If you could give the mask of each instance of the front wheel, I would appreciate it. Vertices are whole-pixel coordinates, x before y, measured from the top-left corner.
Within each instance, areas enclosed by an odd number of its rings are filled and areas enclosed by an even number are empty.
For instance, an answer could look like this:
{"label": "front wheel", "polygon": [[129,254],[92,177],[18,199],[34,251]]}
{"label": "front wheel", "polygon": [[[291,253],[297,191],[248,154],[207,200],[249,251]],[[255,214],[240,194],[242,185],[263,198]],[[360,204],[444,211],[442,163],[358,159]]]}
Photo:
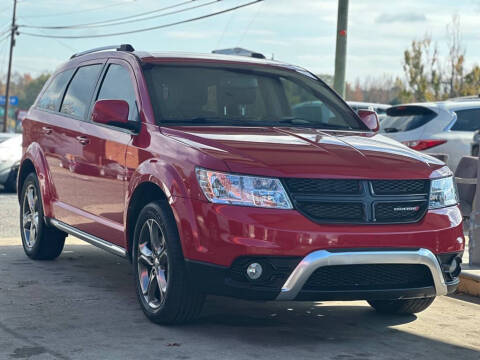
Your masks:
{"label": "front wheel", "polygon": [[189,279],[187,273],[175,221],[167,203],[158,201],[147,204],[140,213],[135,227],[133,249],[133,266],[135,283],[137,295],[143,311],[152,322],[163,324],[174,324],[183,323],[193,319],[199,314],[203,306],[205,297]]}
{"label": "front wheel", "polygon": [[63,250],[66,234],[54,228],[48,227],[45,223],[41,195],[38,180],[35,174],[31,173],[26,178],[21,191],[20,212],[20,228],[23,247],[27,256],[34,260],[52,260],[58,257]]}
{"label": "front wheel", "polygon": [[412,314],[421,312],[428,308],[432,304],[436,297],[429,297],[427,298],[409,299],[387,300],[373,300],[368,302],[375,310],[381,313],[394,314]]}

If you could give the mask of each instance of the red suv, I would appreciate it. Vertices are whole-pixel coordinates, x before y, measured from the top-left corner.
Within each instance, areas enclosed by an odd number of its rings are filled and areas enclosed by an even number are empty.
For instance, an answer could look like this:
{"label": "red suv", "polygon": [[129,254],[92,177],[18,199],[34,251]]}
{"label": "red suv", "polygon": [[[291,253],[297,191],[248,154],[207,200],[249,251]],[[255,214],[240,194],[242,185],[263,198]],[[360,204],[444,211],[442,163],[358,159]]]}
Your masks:
{"label": "red suv", "polygon": [[206,293],[256,300],[366,300],[380,312],[412,313],[424,310],[439,296],[456,290],[464,244],[462,221],[451,171],[441,162],[376,133],[378,122],[375,112],[363,111],[357,115],[338,95],[313,74],[299,67],[264,59],[223,55],[167,54],[134,51],[129,44],[113,49],[101,48],[74,55],[53,74],[24,120],[23,157],[18,178],[22,244],[31,259],[54,259],[61,254],[67,233],[129,260],[133,263],[136,291],[143,310],[150,320],[161,323],[179,323],[193,318],[200,313]]}

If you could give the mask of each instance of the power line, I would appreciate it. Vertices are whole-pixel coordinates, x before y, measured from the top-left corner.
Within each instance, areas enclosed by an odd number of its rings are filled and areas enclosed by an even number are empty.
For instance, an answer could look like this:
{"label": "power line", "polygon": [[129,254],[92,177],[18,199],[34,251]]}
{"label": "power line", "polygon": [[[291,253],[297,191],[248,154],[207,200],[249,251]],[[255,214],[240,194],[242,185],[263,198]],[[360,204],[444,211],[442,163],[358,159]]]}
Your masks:
{"label": "power line", "polygon": [[217,47],[217,50],[220,46],[220,45],[222,42],[227,30],[229,27],[233,19],[235,13],[233,11],[230,17],[229,15],[229,17],[227,21],[220,37],[217,43],[216,49]]}
{"label": "power line", "polygon": [[226,13],[240,9],[263,1],[265,0],[255,0],[244,4],[212,13],[188,19],[184,20],[156,26],[145,28],[128,31],[114,33],[91,35],[63,35],[43,34],[33,33],[21,31],[20,34],[37,37],[50,38],[78,39],[83,38],[97,38],[130,34],[171,27],[182,24],[187,23],[193,22],[207,18]]}
{"label": "power line", "polygon": [[7,30],[0,33],[0,39],[1,39],[3,35],[7,34],[10,35],[11,30],[9,27]]}
{"label": "power line", "polygon": [[2,42],[10,37],[10,33],[6,34],[6,36],[0,36],[0,42]]}
{"label": "power line", "polygon": [[31,15],[20,16],[19,18],[33,18],[50,17],[54,17],[68,15],[83,13],[99,10],[114,7],[116,6],[127,5],[137,0],[132,0],[134,1],[122,1],[117,3],[113,3],[111,4],[88,9],[63,12],[51,14],[47,14]]}
{"label": "power line", "polygon": [[[207,6],[225,0],[212,0],[212,1],[205,3],[169,12],[157,15],[155,15],[138,19],[136,18],[138,17],[145,14],[145,13],[124,17],[130,20],[118,21],[115,19],[102,21],[90,23],[82,24],[59,26],[41,26],[23,25],[19,25],[19,27],[38,29],[48,29],[59,30],[64,29],[87,28],[113,26],[152,19],[166,16],[176,14],[187,11]],[[153,13],[158,12],[196,1],[197,0],[188,0],[188,1],[175,5],[151,11],[150,14]]]}
{"label": "power line", "polygon": [[258,16],[262,7],[263,4],[259,6],[258,5],[257,9],[252,17],[252,18],[247,25],[239,41],[238,40],[238,45],[240,45],[243,41],[244,38],[249,31],[252,25]]}

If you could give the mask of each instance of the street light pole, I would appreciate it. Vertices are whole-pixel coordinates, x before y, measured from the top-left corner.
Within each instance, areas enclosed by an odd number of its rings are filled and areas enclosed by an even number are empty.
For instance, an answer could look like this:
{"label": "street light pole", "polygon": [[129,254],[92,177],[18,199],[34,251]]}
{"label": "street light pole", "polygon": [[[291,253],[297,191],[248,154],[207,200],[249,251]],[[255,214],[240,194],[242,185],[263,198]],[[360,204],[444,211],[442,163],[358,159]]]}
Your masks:
{"label": "street light pole", "polygon": [[338,0],[337,34],[336,41],[335,67],[334,80],[334,89],[343,97],[345,97],[345,77],[346,61],[347,39],[348,13],[348,0]]}
{"label": "street light pole", "polygon": [[6,85],[5,103],[5,107],[3,127],[3,132],[7,132],[7,124],[8,114],[9,98],[10,82],[12,61],[13,49],[15,45],[15,33],[17,29],[16,26],[16,10],[17,0],[13,0],[14,2],[12,20],[11,28],[10,43],[9,61],[8,66]]}

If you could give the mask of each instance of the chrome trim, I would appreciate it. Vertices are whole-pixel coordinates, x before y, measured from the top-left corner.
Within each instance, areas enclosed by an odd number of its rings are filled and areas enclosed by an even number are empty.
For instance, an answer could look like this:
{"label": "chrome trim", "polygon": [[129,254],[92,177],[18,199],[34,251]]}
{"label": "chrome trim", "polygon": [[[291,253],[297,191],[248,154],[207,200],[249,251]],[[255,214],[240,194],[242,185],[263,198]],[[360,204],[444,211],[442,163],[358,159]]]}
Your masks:
{"label": "chrome trim", "polygon": [[452,126],[453,127],[457,120],[458,116],[456,112],[454,111],[450,111],[452,112],[448,112],[452,115],[452,119],[447,125],[444,129],[443,131],[446,132],[451,131]]}
{"label": "chrome trim", "polygon": [[427,249],[422,248],[415,251],[370,251],[348,252],[330,252],[326,250],[321,250],[310,253],[300,262],[291,274],[283,286],[276,300],[294,300],[297,296],[309,278],[316,269],[325,266],[363,264],[422,264],[428,267],[431,272],[437,296],[447,295],[447,288],[440,265],[435,255]]}
{"label": "chrome trim", "polygon": [[59,221],[55,219],[49,219],[50,224],[54,226],[60,230],[65,232],[91,244],[97,247],[107,251],[115,255],[122,257],[126,257],[127,253],[125,249],[99,238],[84,232],[64,223]]}

